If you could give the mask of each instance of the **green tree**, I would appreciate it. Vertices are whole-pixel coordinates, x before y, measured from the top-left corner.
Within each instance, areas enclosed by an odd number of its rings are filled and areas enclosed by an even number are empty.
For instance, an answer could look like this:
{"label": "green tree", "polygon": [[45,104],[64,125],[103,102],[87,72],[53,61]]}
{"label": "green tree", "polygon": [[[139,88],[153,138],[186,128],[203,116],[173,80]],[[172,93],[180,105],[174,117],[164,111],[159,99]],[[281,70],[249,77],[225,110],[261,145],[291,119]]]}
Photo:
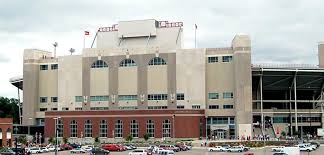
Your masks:
{"label": "green tree", "polygon": [[24,135],[20,135],[17,140],[19,143],[26,145],[27,143],[27,137]]}
{"label": "green tree", "polygon": [[53,144],[55,143],[55,139],[52,137],[51,136],[48,140],[48,143]]}
{"label": "green tree", "polygon": [[99,137],[95,137],[95,142],[99,143]]}
{"label": "green tree", "polygon": [[63,141],[65,145],[66,144],[68,143],[68,138],[67,137],[63,137]]}
{"label": "green tree", "polygon": [[145,133],[143,136],[144,140],[147,141],[149,139],[150,135],[149,133]]}
{"label": "green tree", "polygon": [[281,134],[282,137],[285,137],[286,136],[286,132],[284,131],[282,131]]}
{"label": "green tree", "polygon": [[19,123],[19,114],[18,103],[19,103],[17,99],[11,98],[11,99],[4,97],[0,97],[0,118],[13,118],[13,122],[15,123]]}
{"label": "green tree", "polygon": [[130,134],[126,137],[126,141],[131,142],[133,140],[133,136]]}

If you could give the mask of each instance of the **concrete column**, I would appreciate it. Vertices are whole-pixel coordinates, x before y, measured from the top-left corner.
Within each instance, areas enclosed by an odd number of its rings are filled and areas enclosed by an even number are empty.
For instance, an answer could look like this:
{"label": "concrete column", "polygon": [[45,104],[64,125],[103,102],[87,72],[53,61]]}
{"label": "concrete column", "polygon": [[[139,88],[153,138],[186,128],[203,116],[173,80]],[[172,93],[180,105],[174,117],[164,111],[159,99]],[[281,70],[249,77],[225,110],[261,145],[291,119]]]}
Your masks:
{"label": "concrete column", "polygon": [[261,74],[260,79],[260,96],[261,110],[261,125],[262,135],[264,132],[264,121],[263,106],[263,80],[262,82],[263,77]]}
{"label": "concrete column", "polygon": [[320,42],[318,45],[318,52],[319,66],[320,68],[324,68],[324,42]]}
{"label": "concrete column", "polygon": [[295,74],[294,81],[294,97],[295,111],[295,131],[298,131],[298,124],[297,121],[298,123],[297,118],[297,99],[296,84],[296,76]]}

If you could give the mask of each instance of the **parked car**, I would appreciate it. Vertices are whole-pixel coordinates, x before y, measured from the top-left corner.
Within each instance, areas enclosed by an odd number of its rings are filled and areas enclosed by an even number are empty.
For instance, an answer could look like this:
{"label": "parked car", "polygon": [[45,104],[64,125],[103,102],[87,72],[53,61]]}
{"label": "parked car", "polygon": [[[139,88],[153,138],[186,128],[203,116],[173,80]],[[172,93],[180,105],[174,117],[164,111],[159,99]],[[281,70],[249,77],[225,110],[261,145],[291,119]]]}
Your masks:
{"label": "parked car", "polygon": [[274,148],[272,148],[273,153],[274,152],[280,152],[286,147],[284,146],[278,146]]}
{"label": "parked car", "polygon": [[176,145],[169,145],[169,147],[168,145],[169,149],[174,151],[175,152],[179,152],[180,150],[180,148],[175,146]]}
{"label": "parked car", "polygon": [[241,146],[234,146],[230,148],[229,151],[230,152],[243,152],[244,150],[245,149]]}
{"label": "parked car", "polygon": [[9,149],[7,149],[3,150],[0,154],[3,155],[15,155],[15,151],[14,153],[13,151]]}
{"label": "parked car", "polygon": [[92,148],[90,147],[83,147],[85,148],[80,148],[86,151],[87,152],[91,152]]}
{"label": "parked car", "polygon": [[247,151],[250,150],[250,147],[247,147],[243,145],[238,145],[243,148],[243,151]]}
{"label": "parked car", "polygon": [[90,155],[107,155],[111,152],[110,151],[99,148],[93,148],[90,153]]}
{"label": "parked car", "polygon": [[303,145],[296,145],[299,147],[300,151],[305,151],[310,152],[314,150],[311,146]]}
{"label": "parked car", "polygon": [[119,145],[115,144],[104,144],[103,146],[102,144],[102,149],[110,151],[120,151],[120,149]]}
{"label": "parked car", "polygon": [[87,153],[87,151],[81,148],[75,148],[71,150],[70,149],[70,153]]}
{"label": "parked car", "polygon": [[71,146],[73,148],[81,148],[81,145],[73,143],[74,144],[65,144]]}
{"label": "parked car", "polygon": [[17,151],[17,155],[25,155],[25,149],[21,148],[16,148],[18,149],[14,148],[9,149],[16,153]]}
{"label": "parked car", "polygon": [[135,149],[137,150],[133,150],[133,151],[128,153],[128,155],[152,155],[152,153],[149,153],[147,150],[143,149]]}
{"label": "parked car", "polygon": [[118,145],[120,150],[118,151],[126,151],[127,149],[124,145],[120,144],[116,144]]}
{"label": "parked car", "polygon": [[55,151],[55,146],[49,146],[47,147],[49,151]]}
{"label": "parked car", "polygon": [[70,146],[72,145],[67,144],[64,144],[60,145],[61,150],[71,150],[75,147]]}
{"label": "parked car", "polygon": [[162,150],[157,154],[160,155],[174,155],[175,154],[174,151],[170,150]]}
{"label": "parked car", "polygon": [[137,149],[137,147],[135,145],[131,144],[125,144],[124,146],[129,150]]}
{"label": "parked car", "polygon": [[45,153],[50,152],[48,151],[50,150],[45,147],[41,147],[40,150],[41,148],[41,153]]}
{"label": "parked car", "polygon": [[180,151],[186,151],[190,149],[186,146],[182,144],[176,144],[175,146],[180,148]]}
{"label": "parked car", "polygon": [[208,151],[211,152],[221,152],[222,151],[222,147],[220,146],[214,146],[216,147],[212,147],[208,148]]}
{"label": "parked car", "polygon": [[230,150],[231,146],[229,145],[222,145],[221,148],[222,146],[221,151],[226,152],[228,152]]}
{"label": "parked car", "polygon": [[32,154],[34,154],[41,153],[41,149],[40,148],[32,147],[34,148],[29,148],[28,151],[29,152]]}

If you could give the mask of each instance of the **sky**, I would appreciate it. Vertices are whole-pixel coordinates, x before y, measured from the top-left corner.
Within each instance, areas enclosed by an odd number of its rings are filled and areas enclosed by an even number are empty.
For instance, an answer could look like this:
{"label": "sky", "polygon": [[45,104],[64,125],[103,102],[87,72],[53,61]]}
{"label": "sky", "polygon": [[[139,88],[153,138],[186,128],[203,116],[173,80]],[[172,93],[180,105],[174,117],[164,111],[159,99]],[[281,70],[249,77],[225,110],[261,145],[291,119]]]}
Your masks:
{"label": "sky", "polygon": [[30,0],[0,0],[0,71],[0,96],[11,97],[17,97],[17,89],[9,83],[9,78],[23,74],[23,53],[24,49],[34,48],[53,51],[53,43],[58,41],[57,56],[69,55],[68,49],[76,48],[76,54],[81,54],[83,45],[83,34],[85,30],[90,31],[90,35],[86,39],[86,47],[89,47],[96,31],[99,27],[110,26],[122,20],[152,19],[184,22],[184,48],[194,48],[194,25],[197,24],[197,48],[220,47],[229,47],[233,38],[236,34],[248,34],[252,41],[252,63],[257,64],[261,63],[300,64],[318,64],[317,51],[317,46],[320,41],[324,41],[324,0],[318,0],[202,0],[135,0]]}

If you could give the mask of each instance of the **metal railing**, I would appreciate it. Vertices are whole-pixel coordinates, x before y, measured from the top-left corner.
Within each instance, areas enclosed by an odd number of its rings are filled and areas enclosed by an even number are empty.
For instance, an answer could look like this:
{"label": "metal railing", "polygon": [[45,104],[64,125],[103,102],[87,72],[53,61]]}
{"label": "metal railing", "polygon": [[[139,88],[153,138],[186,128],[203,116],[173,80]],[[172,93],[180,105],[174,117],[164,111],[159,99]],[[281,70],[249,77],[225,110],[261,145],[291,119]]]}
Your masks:
{"label": "metal railing", "polygon": [[276,64],[265,63],[261,64],[252,64],[252,67],[261,68],[319,68],[318,65],[312,64]]}

